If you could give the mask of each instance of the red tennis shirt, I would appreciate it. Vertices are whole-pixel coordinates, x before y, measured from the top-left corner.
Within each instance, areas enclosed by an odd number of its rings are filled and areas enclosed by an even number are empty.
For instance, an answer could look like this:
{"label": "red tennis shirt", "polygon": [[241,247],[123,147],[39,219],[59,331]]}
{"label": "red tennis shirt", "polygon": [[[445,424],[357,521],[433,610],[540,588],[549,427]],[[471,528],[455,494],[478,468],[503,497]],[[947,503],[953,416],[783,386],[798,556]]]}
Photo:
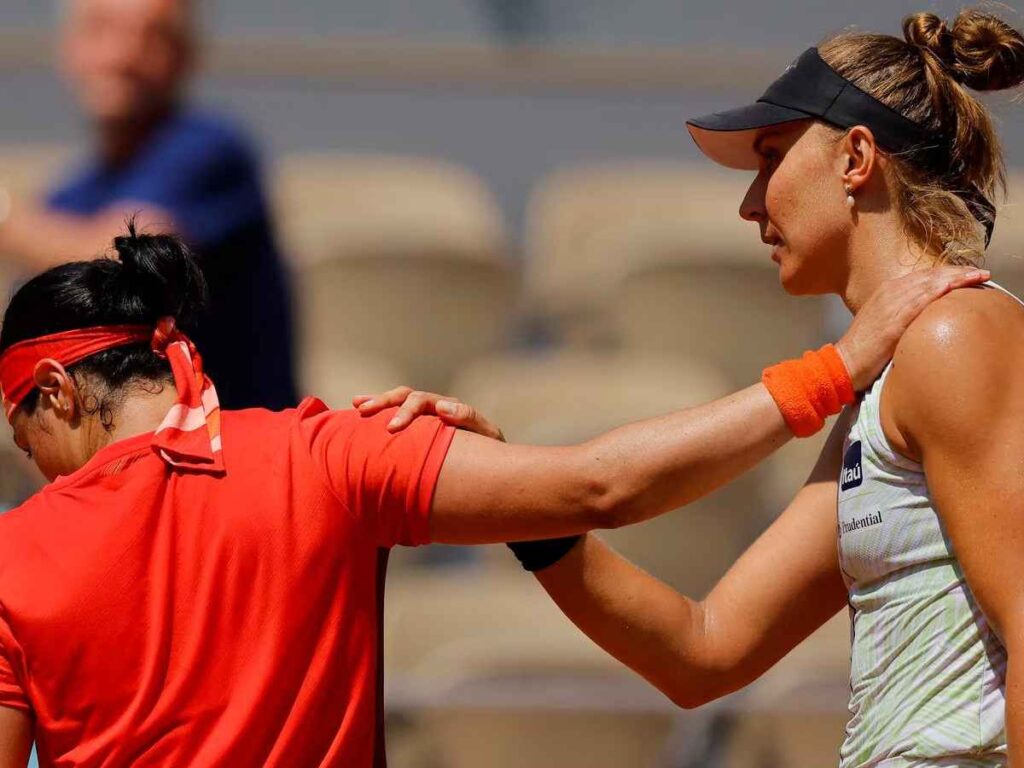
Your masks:
{"label": "red tennis shirt", "polygon": [[0,705],[31,711],[35,719],[40,762],[45,766],[201,766],[362,767],[385,764],[381,734],[380,613],[387,548],[397,544],[416,545],[429,541],[428,518],[436,481],[455,430],[430,417],[394,436],[385,430],[391,411],[366,420],[351,411],[330,411],[317,400],[307,400],[297,409],[276,413],[258,409],[222,413],[225,477],[173,470],[149,447],[150,433],[107,445],[76,473],[56,480],[22,506],[0,517]]}

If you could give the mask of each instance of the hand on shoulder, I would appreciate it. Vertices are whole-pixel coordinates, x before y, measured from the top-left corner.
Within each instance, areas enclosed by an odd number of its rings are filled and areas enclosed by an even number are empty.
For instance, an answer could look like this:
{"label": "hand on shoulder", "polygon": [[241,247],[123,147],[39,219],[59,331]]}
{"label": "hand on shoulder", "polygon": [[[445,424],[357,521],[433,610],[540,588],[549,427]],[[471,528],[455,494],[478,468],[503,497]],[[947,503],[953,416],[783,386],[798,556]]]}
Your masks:
{"label": "hand on shoulder", "polygon": [[883,399],[883,411],[891,415],[891,423],[905,440],[907,447],[919,457],[924,443],[937,439],[975,440],[985,437],[989,424],[1013,414],[1024,415],[1024,306],[998,289],[981,287],[957,290],[931,304],[910,326],[898,344]]}

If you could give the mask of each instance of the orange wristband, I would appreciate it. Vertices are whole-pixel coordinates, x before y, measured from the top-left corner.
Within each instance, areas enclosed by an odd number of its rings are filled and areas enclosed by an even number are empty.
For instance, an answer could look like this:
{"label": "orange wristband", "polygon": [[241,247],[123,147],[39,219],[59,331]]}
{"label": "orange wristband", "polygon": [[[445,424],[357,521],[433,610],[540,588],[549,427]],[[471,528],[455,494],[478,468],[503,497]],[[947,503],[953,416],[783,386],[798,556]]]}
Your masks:
{"label": "orange wristband", "polygon": [[816,351],[807,351],[801,359],[785,361],[765,369],[761,380],[775,401],[791,431],[798,437],[808,437],[819,431],[824,425],[826,418],[839,413],[845,405],[854,403],[855,395],[852,380],[840,355],[834,345],[829,344]]}

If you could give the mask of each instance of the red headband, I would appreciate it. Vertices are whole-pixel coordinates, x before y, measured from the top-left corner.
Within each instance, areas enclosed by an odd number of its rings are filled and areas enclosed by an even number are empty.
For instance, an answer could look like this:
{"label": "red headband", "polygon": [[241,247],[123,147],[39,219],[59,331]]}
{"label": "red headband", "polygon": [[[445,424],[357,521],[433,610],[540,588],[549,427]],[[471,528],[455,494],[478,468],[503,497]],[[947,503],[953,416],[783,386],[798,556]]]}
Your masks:
{"label": "red headband", "polygon": [[10,420],[15,410],[35,387],[35,369],[42,359],[52,359],[67,367],[105,350],[137,343],[149,342],[154,352],[168,359],[171,366],[178,399],[156,431],[153,444],[163,458],[172,465],[207,471],[222,472],[219,404],[213,384],[203,372],[201,359],[193,343],[176,328],[174,317],[161,318],[155,328],[136,325],[105,326],[70,330],[20,342],[9,347],[0,358],[0,384],[5,412]]}
{"label": "red headband", "polygon": [[79,362],[92,355],[111,348],[150,341],[153,337],[153,328],[135,325],[121,325],[69,330],[19,342],[9,347],[0,358],[0,387],[2,391],[5,411],[9,418],[15,409],[36,386],[34,375],[37,364],[44,359],[53,359],[67,367]]}

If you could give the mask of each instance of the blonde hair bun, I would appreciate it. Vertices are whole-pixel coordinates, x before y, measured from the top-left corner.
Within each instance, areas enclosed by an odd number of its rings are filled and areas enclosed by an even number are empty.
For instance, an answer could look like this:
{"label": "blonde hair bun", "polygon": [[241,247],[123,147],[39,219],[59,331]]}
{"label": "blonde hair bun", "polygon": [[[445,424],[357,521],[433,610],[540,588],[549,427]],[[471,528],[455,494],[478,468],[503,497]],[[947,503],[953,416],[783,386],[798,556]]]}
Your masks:
{"label": "blonde hair bun", "polygon": [[906,42],[931,54],[955,80],[976,91],[991,91],[1012,88],[1024,82],[1024,39],[1018,31],[995,15],[973,8],[966,8],[959,13],[950,28],[944,20],[930,12],[917,13],[904,19],[903,30]]}

